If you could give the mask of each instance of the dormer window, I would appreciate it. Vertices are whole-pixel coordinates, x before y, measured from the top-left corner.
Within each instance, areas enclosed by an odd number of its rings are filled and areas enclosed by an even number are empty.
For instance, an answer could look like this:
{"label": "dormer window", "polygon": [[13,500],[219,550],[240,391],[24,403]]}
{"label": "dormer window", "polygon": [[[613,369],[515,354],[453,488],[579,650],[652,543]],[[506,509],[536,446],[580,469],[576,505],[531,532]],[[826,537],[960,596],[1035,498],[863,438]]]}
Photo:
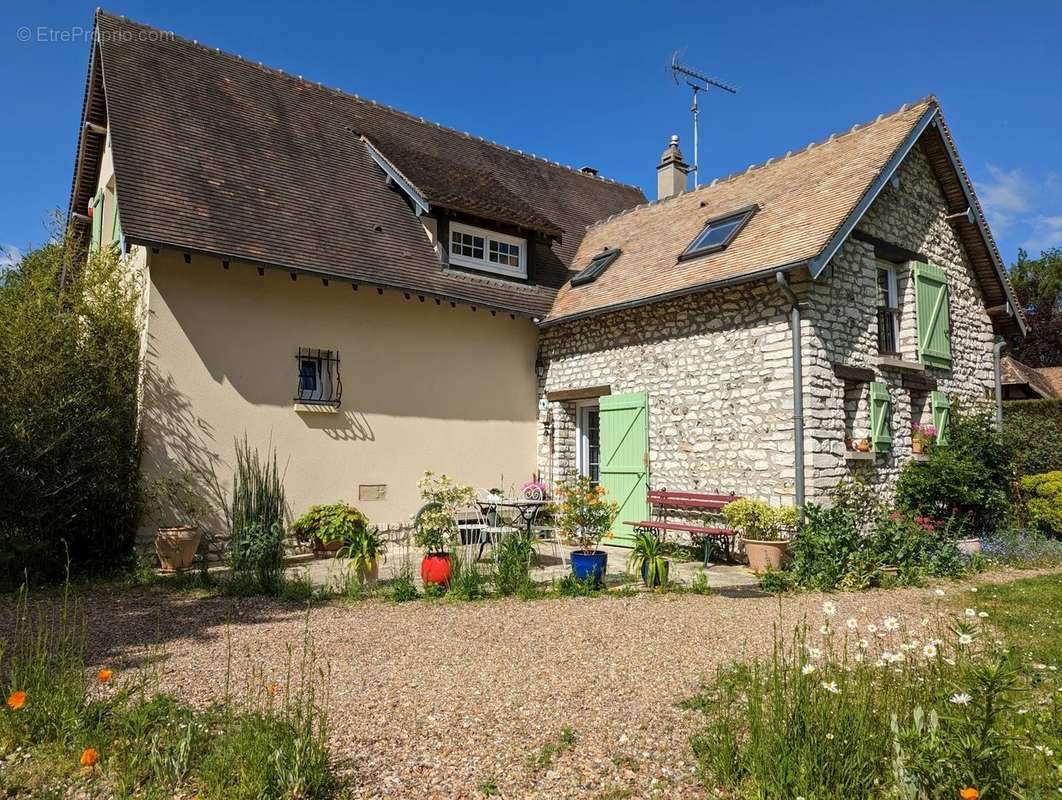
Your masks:
{"label": "dormer window", "polygon": [[681,255],[680,259],[694,258],[723,250],[730,244],[753,215],[759,208],[754,205],[708,221],[701,232]]}
{"label": "dormer window", "polygon": [[597,279],[620,254],[621,251],[617,249],[612,249],[601,252],[592,259],[589,265],[572,278],[570,282],[571,286],[575,287],[590,283]]}
{"label": "dormer window", "polygon": [[527,241],[524,239],[454,222],[450,223],[450,264],[520,278],[527,278],[526,253]]}

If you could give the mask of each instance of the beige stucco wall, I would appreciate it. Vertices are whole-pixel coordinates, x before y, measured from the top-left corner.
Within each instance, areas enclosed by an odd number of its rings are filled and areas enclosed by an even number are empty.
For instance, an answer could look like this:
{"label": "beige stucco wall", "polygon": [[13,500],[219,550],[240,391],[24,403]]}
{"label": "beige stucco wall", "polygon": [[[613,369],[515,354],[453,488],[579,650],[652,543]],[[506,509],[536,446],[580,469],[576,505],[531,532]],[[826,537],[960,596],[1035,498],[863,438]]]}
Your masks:
{"label": "beige stucco wall", "polygon": [[[145,473],[187,465],[203,474],[215,471],[226,496],[232,472],[234,438],[244,435],[263,452],[272,444],[276,448],[291,510],[297,515],[313,503],[351,501],[381,525],[404,522],[419,505],[415,482],[425,469],[449,473],[459,481],[479,487],[520,485],[535,469],[536,403],[535,373],[536,333],[531,321],[433,301],[406,300],[401,293],[360,289],[303,275],[293,282],[287,273],[268,270],[260,277],[254,267],[234,262],[226,271],[218,260],[196,256],[186,265],[182,254],[164,250],[149,256],[150,296],[144,400]],[[300,413],[292,409],[297,386],[296,354],[299,346],[339,350],[343,388],[342,406],[338,413]],[[386,485],[386,500],[358,501],[361,484]]]}

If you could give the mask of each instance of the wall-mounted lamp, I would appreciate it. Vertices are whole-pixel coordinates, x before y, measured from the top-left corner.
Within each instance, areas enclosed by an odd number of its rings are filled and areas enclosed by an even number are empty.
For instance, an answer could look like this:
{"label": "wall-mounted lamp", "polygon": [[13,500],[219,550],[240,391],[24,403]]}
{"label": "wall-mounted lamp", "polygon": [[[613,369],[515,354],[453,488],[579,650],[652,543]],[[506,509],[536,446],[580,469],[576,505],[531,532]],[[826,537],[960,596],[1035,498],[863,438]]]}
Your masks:
{"label": "wall-mounted lamp", "polygon": [[543,433],[546,437],[552,436],[553,426],[550,411],[550,405],[548,401],[545,397],[540,397],[538,404],[539,415],[542,421]]}
{"label": "wall-mounted lamp", "polygon": [[546,372],[546,366],[540,355],[538,355],[534,365],[535,373],[538,379],[544,379]]}

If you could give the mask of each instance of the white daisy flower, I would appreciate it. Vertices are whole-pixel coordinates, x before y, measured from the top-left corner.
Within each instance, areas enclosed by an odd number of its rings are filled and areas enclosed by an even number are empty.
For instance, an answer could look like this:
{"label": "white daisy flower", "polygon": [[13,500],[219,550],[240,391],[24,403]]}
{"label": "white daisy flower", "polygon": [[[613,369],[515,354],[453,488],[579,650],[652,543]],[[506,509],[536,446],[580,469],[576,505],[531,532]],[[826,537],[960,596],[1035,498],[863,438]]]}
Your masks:
{"label": "white daisy flower", "polygon": [[839,693],[839,689],[835,681],[831,681],[827,682],[823,681],[821,685],[823,689],[831,693],[835,694]]}
{"label": "white daisy flower", "polygon": [[973,636],[967,633],[963,633],[959,635],[958,640],[960,645],[968,645],[972,644],[973,640]]}
{"label": "white daisy flower", "polygon": [[939,597],[943,597],[945,595],[945,591],[942,589],[938,588],[935,590],[935,594]]}
{"label": "white daisy flower", "polygon": [[932,643],[927,643],[923,648],[922,652],[924,657],[928,659],[935,658],[938,654],[938,650],[936,646]]}
{"label": "white daisy flower", "polygon": [[813,647],[809,646],[807,649],[809,657],[814,660],[820,659],[822,655],[822,651],[818,648]]}
{"label": "white daisy flower", "polygon": [[828,625],[822,625],[819,629],[819,633],[824,636],[828,635],[830,632]]}
{"label": "white daisy flower", "polygon": [[978,615],[974,608],[966,608],[964,612],[966,617],[972,618]]}
{"label": "white daisy flower", "polygon": [[899,625],[898,620],[894,617],[886,617],[883,623],[885,629],[889,631],[894,631],[898,629]]}
{"label": "white daisy flower", "polygon": [[853,616],[846,621],[846,626],[851,630],[856,630],[858,626],[858,621]]}
{"label": "white daisy flower", "polygon": [[969,591],[973,593],[977,593],[978,592],[978,588],[976,587],[971,587]]}
{"label": "white daisy flower", "polygon": [[834,603],[830,601],[827,601],[822,604],[822,609],[824,613],[828,616],[833,616],[837,613],[837,609]]}
{"label": "white daisy flower", "polygon": [[860,649],[867,649],[869,646],[869,642],[865,637],[859,640],[858,645]]}
{"label": "white daisy flower", "polygon": [[866,628],[867,632],[872,634],[877,632],[878,628],[875,624],[871,623],[872,624],[868,624]]}
{"label": "white daisy flower", "polygon": [[807,675],[811,674],[815,672],[816,668],[813,664],[807,663],[802,666],[801,671],[803,675]]}
{"label": "white daisy flower", "polygon": [[949,697],[950,702],[956,705],[966,706],[972,701],[972,697],[968,694],[964,692],[958,692]]}
{"label": "white daisy flower", "polygon": [[978,612],[977,616],[982,619],[988,618],[988,613],[983,611],[979,611],[981,612]]}

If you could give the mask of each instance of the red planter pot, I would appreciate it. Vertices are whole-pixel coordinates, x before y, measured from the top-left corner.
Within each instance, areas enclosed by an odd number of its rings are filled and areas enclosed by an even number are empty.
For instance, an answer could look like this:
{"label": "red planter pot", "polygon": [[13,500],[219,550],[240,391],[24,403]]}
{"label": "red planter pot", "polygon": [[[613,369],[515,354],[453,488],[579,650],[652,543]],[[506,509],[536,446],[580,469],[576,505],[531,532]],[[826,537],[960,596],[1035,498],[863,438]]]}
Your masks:
{"label": "red planter pot", "polygon": [[422,579],[425,584],[433,583],[443,585],[449,585],[451,573],[450,555],[446,553],[430,553],[423,558],[420,571]]}

